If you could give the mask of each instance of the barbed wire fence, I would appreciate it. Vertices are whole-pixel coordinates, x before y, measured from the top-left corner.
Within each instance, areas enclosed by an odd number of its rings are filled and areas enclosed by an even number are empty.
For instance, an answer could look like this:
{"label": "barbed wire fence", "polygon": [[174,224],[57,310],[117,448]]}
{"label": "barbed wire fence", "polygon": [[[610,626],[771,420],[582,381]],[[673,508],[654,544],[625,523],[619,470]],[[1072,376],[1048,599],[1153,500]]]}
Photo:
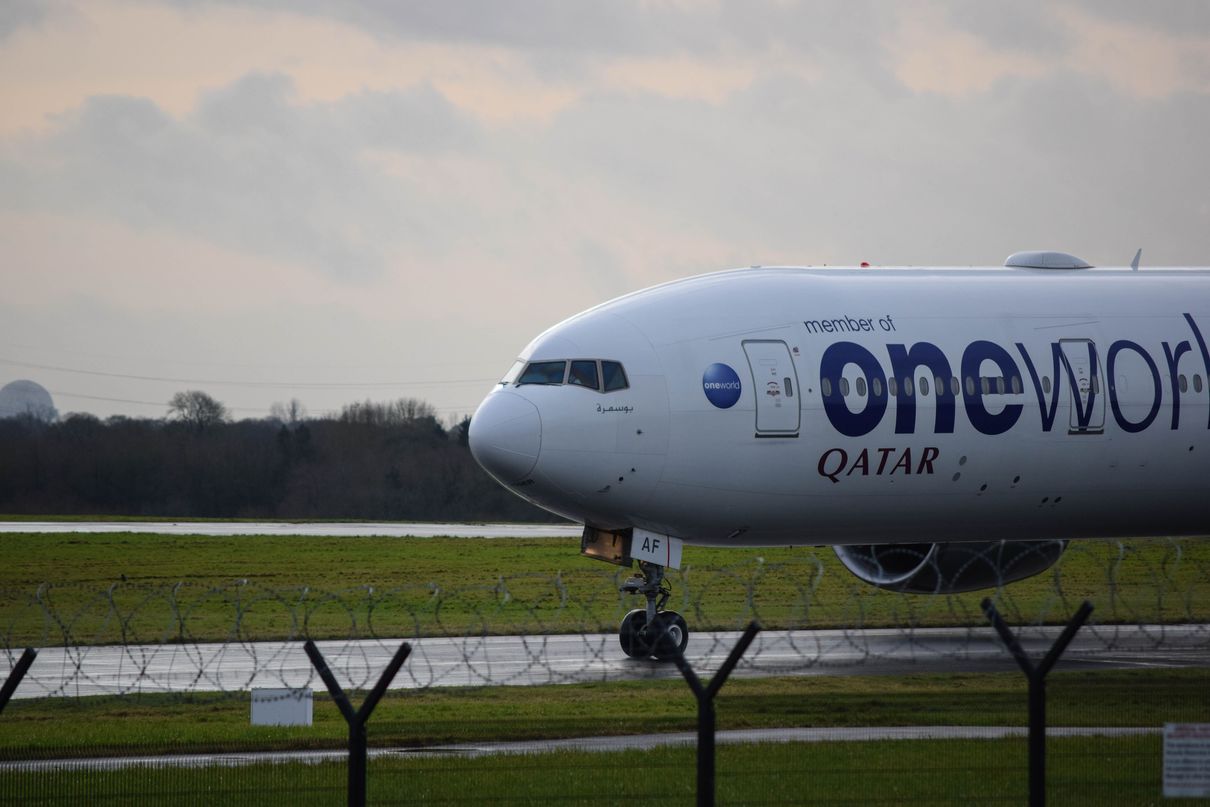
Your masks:
{"label": "barbed wire fence", "polygon": [[[671,665],[634,663],[619,651],[616,632],[620,619],[643,599],[617,592],[628,571],[606,569],[552,575],[502,575],[488,582],[434,581],[386,588],[368,585],[337,590],[267,587],[247,578],[221,584],[114,582],[102,588],[46,583],[31,591],[0,591],[3,670],[10,669],[25,646],[43,648],[38,668],[17,693],[17,698],[153,692],[242,692],[254,687],[319,686],[300,645],[314,639],[352,689],[369,688],[401,640],[413,643],[414,655],[395,683],[395,688],[551,684],[677,676]],[[990,592],[999,612],[1029,640],[1046,643],[1086,598],[1097,610],[1067,655],[1072,659],[1163,650],[1171,660],[1210,665],[1210,553],[1204,542],[1172,539],[1140,549],[1127,543],[1072,544],[1057,567],[1034,578],[990,591],[947,595],[906,594],[870,587],[811,552],[792,562],[766,563],[759,556],[744,565],[720,569],[686,568],[670,574],[674,593],[668,607],[683,614],[694,632],[686,655],[700,665],[720,664],[746,624],[755,621],[766,629],[745,656],[737,675],[810,673],[840,670],[943,666],[946,661],[1003,662],[1009,659],[985,620],[979,602]]]}
{"label": "barbed wire fence", "polygon": [[[408,690],[681,679],[677,665],[627,657],[618,645],[618,624],[643,598],[618,592],[630,571],[602,568],[555,574],[500,575],[490,580],[443,579],[387,587],[366,585],[333,589],[265,585],[252,578],[214,583],[115,581],[99,586],[45,583],[33,589],[0,590],[0,677],[7,676],[27,645],[39,648],[38,660],[16,693],[17,700],[167,694],[189,699],[204,693],[244,700],[250,688],[325,689],[303,646],[312,640],[344,689],[370,690],[405,641],[412,650],[390,686]],[[1086,599],[1096,607],[1063,656],[1063,664],[1098,666],[1152,664],[1210,668],[1210,542],[1174,539],[1148,542],[1073,542],[1055,567],[1025,581],[960,594],[907,594],[868,586],[841,568],[827,550],[805,551],[790,561],[769,562],[757,555],[741,565],[713,569],[690,565],[668,574],[674,590],[667,607],[683,614],[693,632],[684,659],[705,677],[720,669],[750,623],[763,625],[731,674],[740,677],[1016,670],[1016,663],[989,624],[981,601],[988,595],[1027,653],[1041,658]],[[230,800],[265,801],[267,792],[292,799],[312,779],[322,802],[341,790],[340,777],[280,766],[276,776],[219,790]],[[216,773],[199,786],[192,774],[162,775],[160,762],[145,762],[150,772],[140,785],[168,800],[214,791]],[[761,782],[771,803],[792,800],[773,785],[793,770],[732,762],[720,766],[720,788],[739,780]],[[616,791],[587,789],[573,800],[563,791],[523,801],[606,803],[655,795],[660,790]],[[936,765],[933,773],[989,779],[999,762],[968,758],[969,750]],[[0,802],[53,791],[61,785],[16,778],[15,768],[1,770]],[[665,771],[674,780],[691,762],[671,750],[636,764],[640,777]],[[370,795],[413,790],[386,788],[400,762],[380,756],[371,758]],[[490,764],[491,776],[505,777],[536,766],[555,778],[567,760]],[[1055,786],[1104,795],[1106,783],[1059,776]],[[88,778],[62,789],[64,800],[105,787]],[[814,771],[822,777],[858,776],[852,762]],[[574,762],[585,776],[608,776],[611,762],[587,763]],[[1209,696],[1186,710],[1196,720],[1210,717]],[[1141,766],[1138,746],[1122,745],[1120,760]],[[410,764],[409,774],[471,775]],[[457,801],[476,802],[483,793],[470,790]],[[1071,755],[1064,770],[1077,770],[1082,758]],[[0,758],[31,759],[10,748]]]}

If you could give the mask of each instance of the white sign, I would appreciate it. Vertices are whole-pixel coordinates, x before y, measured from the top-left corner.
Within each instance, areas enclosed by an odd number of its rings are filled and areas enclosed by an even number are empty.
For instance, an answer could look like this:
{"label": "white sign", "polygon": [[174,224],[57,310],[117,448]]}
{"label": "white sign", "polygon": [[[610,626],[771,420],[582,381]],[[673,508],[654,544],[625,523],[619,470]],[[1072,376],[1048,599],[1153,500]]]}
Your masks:
{"label": "white sign", "polygon": [[674,569],[679,569],[681,561],[683,540],[668,536],[650,532],[636,528],[633,532],[631,544],[631,555],[633,559],[646,561]]}
{"label": "white sign", "polygon": [[262,688],[251,690],[251,725],[289,726],[294,725],[312,726],[313,702],[311,688],[291,689],[272,689]]}
{"label": "white sign", "polygon": [[1165,798],[1178,797],[1210,797],[1210,723],[1166,723],[1164,727],[1163,794]]}

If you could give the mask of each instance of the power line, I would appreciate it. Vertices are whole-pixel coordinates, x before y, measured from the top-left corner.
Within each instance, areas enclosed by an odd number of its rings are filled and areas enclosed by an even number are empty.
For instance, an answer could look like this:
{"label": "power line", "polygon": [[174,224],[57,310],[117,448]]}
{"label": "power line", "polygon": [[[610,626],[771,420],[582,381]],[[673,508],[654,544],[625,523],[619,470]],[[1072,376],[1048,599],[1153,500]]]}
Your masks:
{"label": "power line", "polygon": [[482,365],[482,360],[453,362],[446,361],[426,364],[413,364],[401,369],[398,364],[351,364],[344,362],[337,364],[320,364],[313,362],[302,364],[288,364],[280,362],[269,364],[258,364],[234,362],[194,361],[182,359],[178,356],[119,354],[50,347],[16,342],[2,342],[0,349],[30,350],[45,353],[57,353],[85,357],[117,360],[127,362],[166,362],[174,365],[194,367],[215,367],[259,370],[276,369],[325,369],[356,370],[389,368],[394,370],[403,369],[428,369],[440,367],[476,367]]}
{"label": "power line", "polygon": [[21,361],[0,357],[0,363],[19,367],[101,377],[154,382],[266,388],[301,389],[347,389],[352,388],[432,386],[451,384],[492,384],[496,379],[450,379],[423,381],[320,382],[236,381],[232,380],[179,378],[104,372]]}
{"label": "power line", "polygon": [[[62,391],[50,390],[51,395],[71,398],[119,403],[144,405],[164,408],[168,407],[168,402],[156,402],[99,396]],[[245,407],[225,407],[232,411],[267,413],[272,411],[268,409]]]}
{"label": "power line", "polygon": [[[160,408],[166,408],[168,403],[90,395],[64,391],[49,390],[52,395],[68,398],[109,402],[154,406]],[[432,407],[435,412],[474,412],[476,405],[468,406]],[[266,408],[244,407],[226,407],[231,411],[267,414],[273,410]]]}

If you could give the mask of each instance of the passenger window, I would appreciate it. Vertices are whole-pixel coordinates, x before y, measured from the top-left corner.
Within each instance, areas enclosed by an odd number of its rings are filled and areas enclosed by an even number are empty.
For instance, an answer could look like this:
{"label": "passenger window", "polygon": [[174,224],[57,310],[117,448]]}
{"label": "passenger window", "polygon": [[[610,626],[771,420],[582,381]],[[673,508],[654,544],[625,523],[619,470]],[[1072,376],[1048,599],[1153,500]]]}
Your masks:
{"label": "passenger window", "polygon": [[995,381],[997,394],[1004,394],[1006,390],[1005,379],[1004,377],[996,377]]}
{"label": "passenger window", "polygon": [[875,378],[871,382],[871,389],[873,397],[882,397],[883,392],[881,379]]}
{"label": "passenger window", "polygon": [[888,379],[888,390],[889,394],[893,397],[897,396],[897,392],[898,392],[896,379],[892,377]]}
{"label": "passenger window", "polygon": [[847,379],[842,377],[840,380],[840,384],[841,394],[844,397],[848,397],[850,393],[850,387],[849,383]]}
{"label": "passenger window", "polygon": [[601,361],[604,392],[608,392],[628,388],[628,381],[624,370],[621,364],[615,361]]}
{"label": "passenger window", "polygon": [[918,384],[919,391],[921,396],[927,396],[929,393],[929,383],[926,377],[920,377]]}
{"label": "passenger window", "polygon": [[954,397],[958,397],[961,391],[960,384],[956,377],[951,377],[951,390]]}
{"label": "passenger window", "polygon": [[822,392],[825,397],[832,395],[832,385],[829,378],[821,378],[821,388]]}
{"label": "passenger window", "polygon": [[1022,384],[1021,380],[1019,376],[1013,376],[1011,380],[1011,388],[1013,394],[1021,394],[1022,390]]}
{"label": "passenger window", "polygon": [[973,378],[968,376],[965,381],[966,391],[967,396],[973,396],[975,393],[975,386]]}
{"label": "passenger window", "polygon": [[934,377],[935,386],[934,388],[937,395],[944,396],[945,392],[945,380],[939,376]]}
{"label": "passenger window", "polygon": [[567,361],[545,361],[531,363],[517,381],[518,385],[527,384],[538,384],[556,385],[564,383],[564,375]]}
{"label": "passenger window", "polygon": [[1203,387],[1202,382],[1202,378],[1199,374],[1195,374],[1193,382],[1194,390],[1199,393],[1202,391]]}
{"label": "passenger window", "polygon": [[1188,391],[1188,383],[1187,378],[1183,373],[1179,377],[1179,388],[1181,393],[1184,393]]}
{"label": "passenger window", "polygon": [[857,395],[864,398],[866,394],[866,383],[864,377],[858,377],[855,382]]}
{"label": "passenger window", "polygon": [[980,381],[981,391],[984,395],[990,394],[990,381],[989,377],[980,377]]}
{"label": "passenger window", "polygon": [[1048,376],[1044,376],[1042,380],[1042,384],[1043,390],[1045,394],[1049,394],[1051,390],[1051,384],[1050,380]]}
{"label": "passenger window", "polygon": [[913,380],[909,377],[905,377],[903,380],[903,387],[902,387],[904,395],[909,398],[913,396]]}
{"label": "passenger window", "polygon": [[568,378],[568,384],[582,386],[595,390],[599,389],[597,378],[597,364],[595,360],[575,360],[571,362]]}

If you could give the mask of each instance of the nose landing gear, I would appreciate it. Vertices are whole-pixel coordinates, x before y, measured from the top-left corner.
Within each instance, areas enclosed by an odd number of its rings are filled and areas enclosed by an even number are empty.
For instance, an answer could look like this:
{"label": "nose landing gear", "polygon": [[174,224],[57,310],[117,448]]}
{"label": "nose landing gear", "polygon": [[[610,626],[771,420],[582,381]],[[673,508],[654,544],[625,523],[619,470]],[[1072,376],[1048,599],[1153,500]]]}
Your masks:
{"label": "nose landing gear", "polygon": [[653,657],[659,660],[670,660],[683,651],[687,645],[689,634],[685,620],[678,612],[664,610],[671,593],[671,584],[666,580],[663,566],[639,560],[639,569],[642,576],[629,579],[619,589],[625,593],[642,594],[646,599],[646,607],[630,611],[622,621],[619,631],[619,640],[625,655],[635,658]]}

